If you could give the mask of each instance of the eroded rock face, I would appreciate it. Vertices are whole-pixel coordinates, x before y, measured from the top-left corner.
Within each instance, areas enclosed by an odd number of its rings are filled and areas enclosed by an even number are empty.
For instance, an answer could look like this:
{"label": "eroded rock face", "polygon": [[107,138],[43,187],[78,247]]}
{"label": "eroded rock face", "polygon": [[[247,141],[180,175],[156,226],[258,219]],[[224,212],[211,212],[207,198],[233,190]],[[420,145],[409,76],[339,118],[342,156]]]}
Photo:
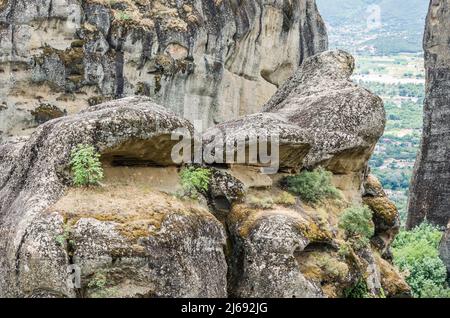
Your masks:
{"label": "eroded rock face", "polygon": [[[229,295],[233,297],[271,297],[330,298],[345,297],[358,282],[364,282],[370,295],[375,298],[383,295],[394,297],[410,294],[410,289],[394,266],[382,256],[391,243],[388,239],[383,246],[374,245],[363,247],[349,245],[343,232],[338,226],[339,218],[343,211],[354,203],[346,194],[340,199],[325,201],[315,205],[310,205],[299,198],[293,201],[287,200],[280,183],[276,181],[273,185],[264,188],[250,187],[242,201],[234,204],[226,220],[233,248],[228,254],[229,274]],[[386,224],[383,232],[395,234],[398,229],[398,224],[394,223],[390,229]],[[382,234],[377,232],[373,238],[375,242]],[[373,221],[377,222],[378,218],[375,214]],[[394,217],[399,218],[396,210]]]}
{"label": "eroded rock face", "polygon": [[424,41],[426,76],[426,96],[424,110],[424,124],[421,150],[418,155],[414,171],[410,193],[407,227],[412,228],[426,220],[445,229],[450,217],[450,202],[449,198],[450,180],[450,115],[449,108],[450,58],[449,42],[450,38],[450,2],[446,0],[432,0],[430,4],[429,12],[427,18]]}
{"label": "eroded rock face", "polygon": [[[383,257],[392,237],[388,237],[382,246],[350,247],[344,233],[338,226],[339,217],[346,208],[367,199],[384,198],[384,192],[378,182],[365,175],[366,159],[385,120],[377,99],[348,81],[352,60],[345,52],[326,52],[309,60],[304,65],[310,80],[328,84],[337,90],[319,92],[325,104],[315,103],[317,96],[311,91],[311,100],[302,95],[306,105],[313,105],[322,111],[311,111],[321,122],[338,108],[342,115],[319,131],[330,140],[316,140],[314,129],[307,124],[315,117],[294,117],[298,113],[302,114],[302,104],[290,99],[297,90],[284,88],[289,105],[220,125],[215,132],[231,127],[229,137],[258,133],[264,128],[278,131],[283,139],[284,154],[281,158],[287,167],[297,169],[323,164],[334,172],[333,183],[343,192],[340,199],[325,201],[313,206],[286,192],[282,179],[291,172],[280,172],[274,175],[262,175],[257,167],[245,165],[202,167],[210,170],[213,179],[198,201],[180,197],[178,190],[182,189],[179,168],[170,157],[174,142],[170,134],[179,127],[193,133],[193,124],[144,97],[130,97],[93,106],[77,114],[54,119],[40,126],[30,138],[18,138],[0,146],[0,296],[11,297],[274,297],[342,297],[360,281],[366,283],[369,295],[379,297],[384,287],[387,297],[408,293],[402,277]],[[80,143],[93,145],[101,154],[106,178],[98,188],[72,188],[69,162],[71,150]],[[371,207],[376,213],[377,237],[386,233],[396,235],[398,212],[385,201],[376,202]],[[349,123],[350,115],[360,120],[366,115],[368,127]],[[348,90],[358,93],[364,98],[358,102],[346,95]],[[81,279],[79,286],[74,285],[71,279],[78,273]],[[314,90],[299,79],[296,87]],[[322,67],[325,80],[313,69]],[[339,92],[352,101],[347,106]],[[345,166],[345,159],[349,157],[356,159]],[[342,129],[335,135],[328,129],[336,128]],[[363,113],[351,113],[350,105]],[[204,135],[206,140],[213,135],[211,130]],[[277,105],[285,105],[276,95]]]}
{"label": "eroded rock face", "polygon": [[327,37],[324,23],[319,14],[314,0],[275,1],[271,0],[241,1],[187,0],[174,2],[165,0],[123,0],[111,2],[106,0],[31,0],[26,2],[9,0],[0,5],[0,62],[1,84],[0,95],[5,97],[5,108],[0,108],[1,135],[29,134],[29,130],[38,124],[30,113],[42,103],[48,104],[72,114],[88,106],[131,95],[147,95],[184,118],[202,120],[206,126],[255,112],[298,67],[305,58],[327,49]]}
{"label": "eroded rock face", "polygon": [[377,96],[352,82],[350,78],[354,69],[354,59],[349,53],[337,50],[316,55],[307,60],[296,73],[293,77],[288,80],[284,84],[263,108],[263,112],[279,114],[286,117],[287,121],[300,127],[309,133],[312,147],[305,161],[305,166],[315,166],[319,164],[336,173],[358,172],[364,170],[376,144],[384,132],[385,122],[385,113],[382,100]]}
{"label": "eroded rock face", "polygon": [[[214,163],[230,163],[227,159],[226,155],[227,145],[241,145],[245,149],[246,157],[241,161],[237,154],[239,147],[233,147],[231,152],[235,158],[231,161],[242,164],[243,163],[256,166],[269,166],[269,162],[262,163],[258,158],[259,145],[266,144],[268,150],[270,147],[271,137],[277,136],[279,144],[279,166],[282,168],[299,168],[302,164],[305,157],[311,148],[311,144],[308,138],[308,132],[295,125],[290,124],[285,118],[276,114],[270,114],[260,113],[223,123],[209,129],[203,134],[204,154],[205,158],[210,155],[214,160]],[[223,156],[216,156],[216,153],[223,153]]]}
{"label": "eroded rock face", "polygon": [[[95,275],[105,275],[108,280],[109,294],[117,289],[117,296],[163,296],[224,297],[226,293],[226,265],[223,250],[225,238],[222,226],[207,210],[176,205],[177,200],[168,204],[173,210],[158,210],[155,204],[159,199],[151,201],[153,209],[143,209],[143,216],[136,216],[131,224],[126,216],[121,219],[119,213],[95,215],[90,215],[91,210],[98,211],[98,207],[67,216],[64,209],[49,207],[63,196],[69,183],[68,172],[70,153],[74,146],[81,143],[94,145],[103,156],[102,160],[105,165],[123,164],[140,162],[144,164],[171,165],[170,153],[173,143],[170,139],[170,133],[177,128],[193,129],[190,123],[145,98],[125,99],[100,105],[77,115],[60,118],[40,126],[29,140],[1,145],[0,200],[1,229],[0,250],[0,295],[26,297],[74,297],[79,292],[67,284],[68,266],[77,265],[88,278],[94,281],[90,287],[98,294]],[[134,268],[126,274],[135,273],[142,284],[143,276],[148,278],[146,287],[138,284],[130,278],[120,275],[120,271]],[[110,286],[115,271],[121,279]],[[155,226],[155,236],[148,234],[150,225]],[[104,262],[113,260],[116,265],[104,266]],[[81,204],[72,202],[68,212]],[[167,275],[158,276],[163,269]]]}
{"label": "eroded rock face", "polygon": [[391,244],[400,230],[400,219],[397,207],[395,205],[388,197],[384,191],[380,182],[375,176],[369,175],[365,180],[364,184],[363,203],[367,205],[373,212],[373,219],[375,227],[375,235],[372,239],[372,243],[379,249],[384,256],[390,258],[390,253],[389,248]]}
{"label": "eroded rock face", "polygon": [[204,144],[215,144],[214,136],[223,135],[226,143],[241,140],[247,135],[249,139],[247,146],[251,145],[252,136],[274,133],[279,134],[280,148],[280,166],[286,168],[312,167],[320,165],[335,173],[341,174],[354,172],[359,173],[364,170],[377,142],[384,132],[385,122],[385,113],[382,101],[379,97],[352,82],[350,78],[354,68],[354,58],[344,51],[328,51],[307,59],[293,77],[287,80],[264,107],[262,113],[223,123],[208,130],[204,136]]}
{"label": "eroded rock face", "polygon": [[234,207],[228,222],[231,235],[234,241],[234,248],[232,257],[230,290],[233,297],[252,297],[263,298],[267,297],[282,298],[323,298],[323,293],[320,287],[304,277],[298,265],[295,254],[302,252],[311,241],[306,235],[303,226],[307,227],[307,221],[293,211],[286,210],[282,211],[281,206],[268,213],[239,205]]}
{"label": "eroded rock face", "polygon": [[[154,232],[145,234],[131,233],[125,236],[121,227],[117,221],[106,221],[93,218],[82,218],[72,226],[69,242],[73,245],[73,264],[79,267],[83,284],[82,289],[85,297],[226,297],[226,279],[227,267],[224,256],[225,236],[222,225],[206,210],[193,213],[187,209],[184,213],[165,213],[161,223]],[[106,284],[98,286],[98,280],[104,277]],[[130,234],[137,235],[130,238]]]}

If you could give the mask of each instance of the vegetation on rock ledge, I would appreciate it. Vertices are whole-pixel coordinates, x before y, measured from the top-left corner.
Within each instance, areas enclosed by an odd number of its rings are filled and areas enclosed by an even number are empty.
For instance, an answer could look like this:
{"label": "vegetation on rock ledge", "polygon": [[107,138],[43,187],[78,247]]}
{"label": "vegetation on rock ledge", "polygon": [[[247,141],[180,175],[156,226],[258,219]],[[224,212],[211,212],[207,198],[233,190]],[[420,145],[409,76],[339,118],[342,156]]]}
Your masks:
{"label": "vegetation on rock ledge", "polygon": [[295,176],[290,176],[286,178],[286,184],[289,191],[300,196],[301,199],[308,203],[318,203],[324,199],[331,198],[340,198],[340,193],[332,184],[332,173],[320,167],[313,171],[304,171]]}
{"label": "vegetation on rock ledge", "polygon": [[256,196],[249,196],[248,201],[249,205],[253,208],[266,210],[264,209],[272,209],[274,205],[280,205],[288,207],[288,206],[292,206],[296,204],[296,197],[287,192],[281,192],[279,195],[273,198],[271,197],[265,197],[261,198]]}
{"label": "vegetation on rock ledge", "polygon": [[79,144],[72,150],[70,164],[72,169],[73,177],[73,184],[76,186],[87,186],[98,185],[104,176],[102,165],[100,161],[100,154],[98,154],[93,146],[87,145]]}
{"label": "vegetation on rock ledge", "polygon": [[183,189],[183,196],[189,197],[193,199],[197,199],[200,193],[207,193],[211,178],[211,172],[209,169],[203,168],[188,167],[181,170],[180,176],[181,178],[181,185]]}
{"label": "vegetation on rock ledge", "polygon": [[358,249],[368,246],[370,238],[374,235],[375,227],[372,218],[373,212],[366,206],[354,206],[345,210],[340,217],[339,222],[339,227],[345,231],[345,234],[350,241],[353,246]]}

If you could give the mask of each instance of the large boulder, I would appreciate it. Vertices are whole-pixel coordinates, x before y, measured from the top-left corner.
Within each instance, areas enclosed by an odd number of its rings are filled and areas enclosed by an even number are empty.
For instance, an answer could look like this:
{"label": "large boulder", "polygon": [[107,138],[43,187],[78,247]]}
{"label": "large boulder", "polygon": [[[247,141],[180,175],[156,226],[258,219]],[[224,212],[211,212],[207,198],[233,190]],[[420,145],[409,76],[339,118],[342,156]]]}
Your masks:
{"label": "large boulder", "polygon": [[[127,187],[121,183],[103,186],[99,191],[86,191],[66,190],[70,184],[69,165],[71,151],[77,144],[91,144],[98,150],[105,167],[141,164],[163,166],[172,165],[170,154],[172,149],[171,132],[178,128],[193,129],[191,124],[145,98],[129,98],[96,106],[77,115],[56,119],[43,125],[27,140],[1,145],[0,178],[0,295],[26,297],[71,297],[83,295],[94,296],[163,296],[226,297],[226,265],[224,255],[225,236],[223,227],[204,207],[186,204],[173,197],[146,188],[158,183],[147,178],[139,186]],[[67,281],[74,270],[82,276],[82,286],[74,286]],[[133,191],[138,191],[136,200],[131,200]]]}
{"label": "large boulder", "polygon": [[[290,209],[274,208],[268,211],[253,208],[243,204],[235,205],[227,221],[234,246],[231,267],[230,291],[232,297],[253,297],[262,298],[266,297],[283,298],[320,298],[324,296],[320,286],[305,278],[301,271],[296,258],[309,244],[319,239],[311,234],[309,230],[312,225],[300,214]],[[326,232],[323,239],[328,239]]]}
{"label": "large boulder", "polygon": [[377,142],[384,132],[385,122],[385,114],[382,99],[352,82],[350,78],[354,68],[354,58],[347,53],[339,50],[321,53],[307,59],[293,77],[287,80],[264,107],[262,113],[248,116],[235,120],[222,123],[206,131],[203,138],[205,145],[217,144],[217,136],[225,136],[219,139],[225,144],[233,144],[248,137],[246,146],[251,147],[251,141],[258,141],[254,136],[279,135],[280,151],[280,167],[296,169],[321,165],[338,174],[363,172]]}
{"label": "large boulder", "polygon": [[352,82],[350,78],[354,69],[354,58],[349,54],[343,51],[338,50],[321,53],[307,59],[294,76],[285,82],[271,99],[263,108],[263,112],[270,113],[275,113],[285,117],[290,124],[294,124],[307,131],[311,139],[312,148],[306,159],[305,166],[314,166],[319,164],[336,173],[359,172],[364,169],[379,139],[383,134],[386,120],[382,99]]}
{"label": "large boulder", "polygon": [[4,109],[0,106],[0,130],[4,136],[30,133],[23,128],[32,128],[39,123],[32,114],[43,103],[73,114],[90,105],[135,94],[149,96],[178,115],[203,121],[204,125],[210,126],[215,123],[236,118],[240,115],[254,113],[299,66],[305,58],[327,49],[328,43],[325,25],[313,0],[265,0],[245,1],[187,0],[179,1],[157,0],[117,0],[112,3],[107,0],[30,0],[25,2],[8,0],[0,3],[0,95],[6,97]]}

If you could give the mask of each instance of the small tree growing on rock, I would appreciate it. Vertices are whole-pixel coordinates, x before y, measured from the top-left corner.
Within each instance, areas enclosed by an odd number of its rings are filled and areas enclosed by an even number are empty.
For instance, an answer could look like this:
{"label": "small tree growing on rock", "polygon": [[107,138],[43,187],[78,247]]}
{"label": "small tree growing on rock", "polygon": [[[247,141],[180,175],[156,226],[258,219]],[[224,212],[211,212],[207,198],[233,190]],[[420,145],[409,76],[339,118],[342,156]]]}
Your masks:
{"label": "small tree growing on rock", "polygon": [[98,154],[93,146],[89,145],[79,144],[72,151],[70,164],[72,169],[73,179],[73,184],[76,186],[89,186],[98,185],[100,181],[104,178],[104,173],[100,159],[100,154]]}
{"label": "small tree growing on rock", "polygon": [[299,196],[304,202],[316,204],[326,198],[333,199],[341,197],[339,192],[332,184],[332,173],[320,167],[312,171],[304,171],[297,175],[287,177],[285,181],[287,188],[290,192]]}
{"label": "small tree growing on rock", "polygon": [[363,248],[368,246],[370,241],[375,232],[375,228],[374,224],[372,220],[373,213],[368,206],[354,206],[345,210],[340,217],[339,222],[339,227],[344,231],[347,238],[349,239],[352,246],[358,249]]}
{"label": "small tree growing on rock", "polygon": [[209,169],[203,168],[188,167],[182,169],[180,175],[181,179],[181,183],[183,190],[183,196],[187,196],[193,199],[197,199],[200,193],[206,193],[209,188],[211,177],[211,172]]}

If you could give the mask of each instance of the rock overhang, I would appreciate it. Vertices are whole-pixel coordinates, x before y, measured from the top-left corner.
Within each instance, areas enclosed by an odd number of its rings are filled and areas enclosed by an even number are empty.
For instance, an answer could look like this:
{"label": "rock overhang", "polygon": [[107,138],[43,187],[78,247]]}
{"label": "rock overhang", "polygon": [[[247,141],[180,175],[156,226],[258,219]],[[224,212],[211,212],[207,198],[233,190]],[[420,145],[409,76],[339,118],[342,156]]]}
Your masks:
{"label": "rock overhang", "polygon": [[323,52],[307,59],[293,76],[283,84],[268,103],[263,106],[262,113],[247,116],[220,124],[206,131],[203,142],[207,146],[214,142],[214,136],[221,134],[225,135],[225,140],[232,144],[246,136],[278,134],[280,142],[280,167],[299,169],[303,167],[310,168],[321,165],[335,173],[360,172],[364,170],[377,142],[384,132],[386,119],[382,99],[352,82],[350,78],[354,69],[354,58],[347,52],[338,50]]}

